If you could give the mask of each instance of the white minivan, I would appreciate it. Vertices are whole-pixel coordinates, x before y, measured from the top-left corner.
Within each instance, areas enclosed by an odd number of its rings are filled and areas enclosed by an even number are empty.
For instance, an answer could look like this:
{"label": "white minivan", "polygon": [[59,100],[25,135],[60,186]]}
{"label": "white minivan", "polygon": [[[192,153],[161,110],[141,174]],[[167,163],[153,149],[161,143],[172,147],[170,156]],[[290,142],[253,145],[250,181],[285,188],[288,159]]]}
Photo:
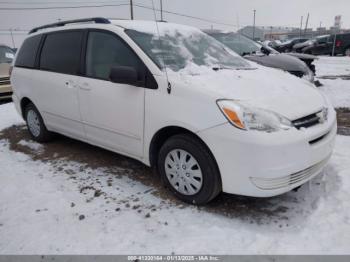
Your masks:
{"label": "white minivan", "polygon": [[52,138],[52,131],[131,157],[157,169],[166,186],[181,200],[195,204],[206,204],[221,192],[258,197],[269,197],[284,193],[301,185],[321,172],[332,154],[336,132],[336,114],[328,99],[310,83],[282,71],[264,67],[245,60],[208,35],[193,27],[162,22],[119,20],[93,18],[61,22],[33,29],[25,40],[16,57],[11,78],[14,91],[13,100],[18,111],[26,121],[30,134],[35,141],[44,142]]}

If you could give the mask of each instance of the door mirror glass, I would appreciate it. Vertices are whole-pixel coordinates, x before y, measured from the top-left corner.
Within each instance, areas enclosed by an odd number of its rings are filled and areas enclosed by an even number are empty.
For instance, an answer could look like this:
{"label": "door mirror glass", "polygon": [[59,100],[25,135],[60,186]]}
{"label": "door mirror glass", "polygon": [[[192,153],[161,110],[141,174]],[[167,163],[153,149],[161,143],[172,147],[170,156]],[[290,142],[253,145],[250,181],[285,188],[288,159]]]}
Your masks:
{"label": "door mirror glass", "polygon": [[123,66],[115,66],[111,68],[109,77],[110,81],[115,82],[113,83],[127,84],[137,86],[142,86],[142,82],[138,80],[138,72],[133,67]]}

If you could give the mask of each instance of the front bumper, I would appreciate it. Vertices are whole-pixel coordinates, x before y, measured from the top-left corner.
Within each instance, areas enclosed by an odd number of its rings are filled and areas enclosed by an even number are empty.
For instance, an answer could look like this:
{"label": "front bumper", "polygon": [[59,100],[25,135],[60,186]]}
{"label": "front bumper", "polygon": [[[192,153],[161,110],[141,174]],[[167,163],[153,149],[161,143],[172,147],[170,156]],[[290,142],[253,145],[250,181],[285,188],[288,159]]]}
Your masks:
{"label": "front bumper", "polygon": [[228,123],[197,133],[208,145],[216,159],[221,175],[223,191],[228,193],[242,195],[258,197],[269,197],[285,193],[303,184],[314,177],[322,171],[333,151],[337,128],[335,111],[331,110],[328,121],[303,130],[298,130],[294,128],[290,130],[273,133],[268,133],[253,131],[245,131],[239,130]]}
{"label": "front bumper", "polygon": [[0,100],[9,99],[11,98],[12,94],[12,88],[10,84],[6,85],[0,85]]}

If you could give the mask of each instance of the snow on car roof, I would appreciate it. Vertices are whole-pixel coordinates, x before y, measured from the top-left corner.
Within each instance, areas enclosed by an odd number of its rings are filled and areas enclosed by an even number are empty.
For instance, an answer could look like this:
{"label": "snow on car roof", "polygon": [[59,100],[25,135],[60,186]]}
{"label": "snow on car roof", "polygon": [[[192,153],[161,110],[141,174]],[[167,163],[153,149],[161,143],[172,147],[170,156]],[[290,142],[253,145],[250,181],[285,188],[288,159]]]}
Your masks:
{"label": "snow on car roof", "polygon": [[195,27],[179,24],[164,22],[158,22],[147,20],[116,20],[110,19],[111,23],[115,25],[120,26],[126,29],[128,29],[154,34],[158,32],[162,34],[166,32],[172,32],[180,30],[183,33],[187,32],[189,33],[193,33],[194,31],[201,32],[201,30]]}

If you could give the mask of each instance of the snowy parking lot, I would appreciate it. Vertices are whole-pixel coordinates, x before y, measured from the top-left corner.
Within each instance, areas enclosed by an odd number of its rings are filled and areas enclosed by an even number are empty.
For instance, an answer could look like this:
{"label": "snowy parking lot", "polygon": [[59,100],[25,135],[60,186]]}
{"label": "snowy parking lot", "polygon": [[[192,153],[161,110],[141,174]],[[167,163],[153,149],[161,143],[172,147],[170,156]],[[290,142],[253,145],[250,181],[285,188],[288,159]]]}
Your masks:
{"label": "snowy parking lot", "polygon": [[[0,104],[0,254],[171,254],[350,254],[350,136],[338,135],[335,150],[329,164],[321,174],[298,190],[274,198],[259,199],[222,194],[215,201],[204,207],[189,206],[173,198],[162,186],[157,176],[148,168],[138,162],[111,152],[60,136],[53,142],[43,145],[31,141],[23,121],[18,115],[12,103]],[[321,89],[329,96],[335,107],[340,108],[341,134],[347,134],[349,126],[350,90],[350,57],[322,57],[316,63],[317,76],[322,84]]]}

